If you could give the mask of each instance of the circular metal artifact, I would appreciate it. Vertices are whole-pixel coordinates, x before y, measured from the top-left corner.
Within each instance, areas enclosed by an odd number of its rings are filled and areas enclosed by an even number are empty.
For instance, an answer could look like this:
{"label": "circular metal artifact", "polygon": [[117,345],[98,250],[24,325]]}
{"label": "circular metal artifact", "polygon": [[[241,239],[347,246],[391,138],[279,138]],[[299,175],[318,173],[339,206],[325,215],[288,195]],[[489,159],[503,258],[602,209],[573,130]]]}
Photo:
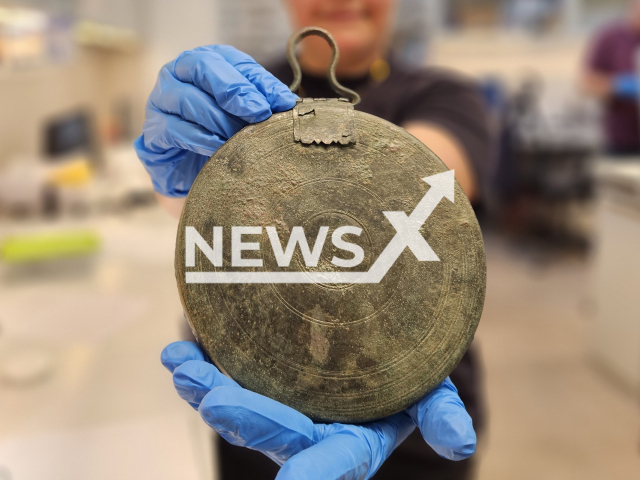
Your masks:
{"label": "circular metal artifact", "polygon": [[262,123],[249,125],[227,142],[206,163],[188,195],[179,226],[176,254],[176,275],[185,312],[198,341],[218,368],[243,386],[294,408],[315,420],[357,423],[383,417],[407,408],[443,381],[462,357],[472,339],[481,315],[485,291],[486,269],[481,232],[469,202],[454,177],[430,149],[402,129],[376,117],[353,110],[358,95],[337,85],[334,72],[338,52],[331,35],[321,29],[306,29],[289,40],[289,56],[299,85],[299,71],[293,50],[301,36],[317,32],[329,40],[335,52],[328,78],[337,91],[351,99],[301,99],[292,111],[276,114]]}

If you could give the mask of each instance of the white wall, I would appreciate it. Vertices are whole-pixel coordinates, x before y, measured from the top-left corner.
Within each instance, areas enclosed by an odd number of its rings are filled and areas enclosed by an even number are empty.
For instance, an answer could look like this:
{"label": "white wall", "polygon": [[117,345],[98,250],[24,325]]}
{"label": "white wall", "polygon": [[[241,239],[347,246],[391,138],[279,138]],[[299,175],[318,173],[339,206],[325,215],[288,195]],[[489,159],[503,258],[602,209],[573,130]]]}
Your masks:
{"label": "white wall", "polygon": [[139,78],[130,80],[137,82],[137,87],[133,106],[134,124],[141,128],[144,114],[144,104],[155,82],[158,72],[163,65],[177,56],[182,51],[204,45],[219,43],[218,15],[219,3],[225,0],[138,0],[141,4],[140,9],[141,13],[139,26],[143,39],[143,53],[139,67]]}

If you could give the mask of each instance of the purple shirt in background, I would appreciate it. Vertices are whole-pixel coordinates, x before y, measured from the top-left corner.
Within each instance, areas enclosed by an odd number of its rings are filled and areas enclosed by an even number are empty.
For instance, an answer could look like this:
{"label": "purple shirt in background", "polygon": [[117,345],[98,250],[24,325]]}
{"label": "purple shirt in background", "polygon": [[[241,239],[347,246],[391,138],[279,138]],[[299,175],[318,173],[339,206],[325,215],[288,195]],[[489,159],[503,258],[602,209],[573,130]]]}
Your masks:
{"label": "purple shirt in background", "polygon": [[[610,75],[637,73],[636,62],[636,57],[640,43],[640,33],[636,31],[628,24],[620,22],[609,26],[600,33],[592,46],[588,61],[589,67],[599,73]],[[613,97],[606,102],[605,109],[605,126],[607,143],[610,150],[618,152],[640,152],[640,109],[638,101]]]}

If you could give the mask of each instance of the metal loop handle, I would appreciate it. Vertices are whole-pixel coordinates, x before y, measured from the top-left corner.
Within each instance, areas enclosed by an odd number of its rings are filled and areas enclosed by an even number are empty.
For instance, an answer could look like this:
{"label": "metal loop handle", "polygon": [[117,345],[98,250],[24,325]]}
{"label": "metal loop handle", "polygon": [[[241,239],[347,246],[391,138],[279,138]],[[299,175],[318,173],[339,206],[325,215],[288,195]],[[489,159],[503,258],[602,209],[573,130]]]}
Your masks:
{"label": "metal loop handle", "polygon": [[336,42],[332,35],[326,30],[318,27],[306,27],[295,33],[288,39],[286,56],[294,74],[294,80],[290,87],[291,92],[295,92],[300,86],[302,75],[301,69],[295,53],[295,50],[299,42],[304,38],[311,35],[316,35],[326,39],[332,50],[332,55],[330,64],[327,71],[327,75],[328,81],[331,87],[336,93],[349,99],[354,106],[360,102],[360,96],[354,91],[340,85],[336,78],[335,70],[339,60],[339,50]]}

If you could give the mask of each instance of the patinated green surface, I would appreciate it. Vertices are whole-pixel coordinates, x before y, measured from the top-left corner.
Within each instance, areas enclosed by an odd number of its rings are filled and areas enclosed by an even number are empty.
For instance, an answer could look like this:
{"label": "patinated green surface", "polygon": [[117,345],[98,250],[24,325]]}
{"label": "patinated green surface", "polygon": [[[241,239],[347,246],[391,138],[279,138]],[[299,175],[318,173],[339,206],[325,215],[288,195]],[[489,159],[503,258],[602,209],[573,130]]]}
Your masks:
{"label": "patinated green surface", "polygon": [[[263,258],[263,267],[255,271],[343,271],[331,263],[333,255],[348,259],[351,254],[334,248],[330,240],[333,229],[349,224],[362,228],[362,235],[344,237],[365,249],[365,260],[352,270],[367,271],[397,232],[381,212],[402,210],[409,215],[431,187],[420,179],[448,169],[426,146],[400,128],[371,115],[352,111],[354,143],[307,144],[294,140],[294,114],[291,110],[246,128],[226,143],[206,164],[189,193],[179,226],[176,254],[176,276],[185,311],[197,339],[218,367],[241,385],[290,406],[317,420],[348,422],[360,422],[386,416],[405,409],[439,384],[454,368],[471,342],[482,312],[485,291],[486,269],[481,233],[470,204],[456,182],[454,204],[443,198],[420,231],[441,260],[437,262],[419,262],[407,248],[379,284],[185,284],[187,271],[252,271],[231,266],[231,226],[275,226],[285,247],[292,227],[303,226],[311,247],[321,226],[331,227],[318,267],[306,268],[298,247],[289,268],[278,267],[266,232],[245,241],[261,241],[260,252],[242,252],[245,258]],[[193,225],[211,245],[213,226],[224,226],[224,264],[218,269],[196,248],[196,267],[185,268],[185,229]]]}

